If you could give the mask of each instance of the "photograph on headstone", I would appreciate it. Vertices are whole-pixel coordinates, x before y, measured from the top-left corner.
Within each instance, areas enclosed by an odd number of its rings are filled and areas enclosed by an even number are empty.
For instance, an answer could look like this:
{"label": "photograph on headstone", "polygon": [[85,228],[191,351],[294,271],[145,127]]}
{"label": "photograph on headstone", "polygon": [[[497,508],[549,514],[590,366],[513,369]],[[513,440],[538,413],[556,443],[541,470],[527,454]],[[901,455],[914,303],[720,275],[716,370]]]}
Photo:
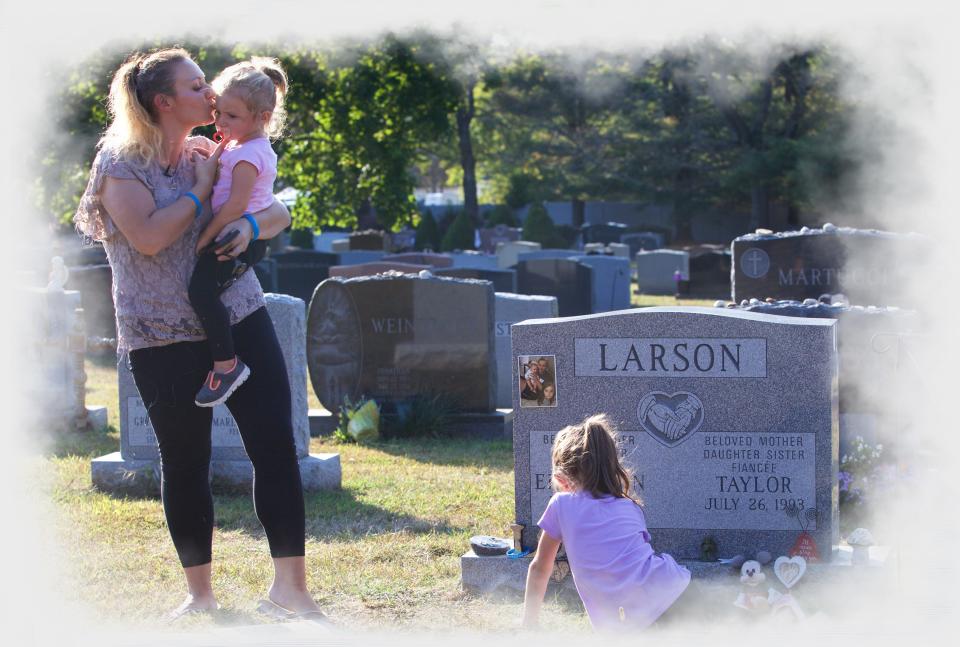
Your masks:
{"label": "photograph on headstone", "polygon": [[524,355],[518,357],[518,373],[521,377],[518,385],[520,403],[520,407],[557,407],[556,357],[552,355],[542,356],[528,356]]}

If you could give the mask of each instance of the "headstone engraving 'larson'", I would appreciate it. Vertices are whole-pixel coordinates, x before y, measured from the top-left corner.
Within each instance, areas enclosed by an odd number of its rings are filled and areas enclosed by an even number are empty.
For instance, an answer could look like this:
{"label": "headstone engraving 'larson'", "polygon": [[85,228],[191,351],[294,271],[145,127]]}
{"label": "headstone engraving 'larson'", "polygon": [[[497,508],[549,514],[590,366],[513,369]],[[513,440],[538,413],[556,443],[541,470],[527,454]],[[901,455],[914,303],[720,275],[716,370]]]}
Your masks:
{"label": "headstone engraving 'larson'", "polygon": [[550,453],[554,437],[561,428],[594,413],[605,412],[618,424],[621,458],[632,471],[636,493],[642,498],[656,548],[682,558],[697,558],[702,540],[711,536],[722,554],[750,554],[762,549],[785,555],[801,531],[795,510],[802,509],[813,522],[805,526],[824,557],[838,540],[837,507],[838,424],[836,326],[833,320],[807,320],[718,309],[692,308],[661,308],[550,320],[530,320],[512,325],[513,357],[553,356],[557,392],[563,394],[554,407],[515,407],[514,436],[517,523],[524,525],[523,546],[533,546],[537,540],[535,525],[550,496]]}

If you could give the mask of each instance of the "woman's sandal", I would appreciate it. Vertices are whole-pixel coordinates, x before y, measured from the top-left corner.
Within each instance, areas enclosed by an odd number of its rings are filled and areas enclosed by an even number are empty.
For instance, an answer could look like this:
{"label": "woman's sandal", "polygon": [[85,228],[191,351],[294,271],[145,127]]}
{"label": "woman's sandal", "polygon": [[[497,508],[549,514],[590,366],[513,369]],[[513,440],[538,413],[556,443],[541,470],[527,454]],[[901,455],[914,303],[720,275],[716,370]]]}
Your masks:
{"label": "woman's sandal", "polygon": [[268,598],[260,600],[257,607],[258,611],[277,620],[286,621],[306,621],[313,622],[327,626],[332,628],[333,624],[330,620],[322,611],[316,610],[301,612],[296,612],[281,606]]}

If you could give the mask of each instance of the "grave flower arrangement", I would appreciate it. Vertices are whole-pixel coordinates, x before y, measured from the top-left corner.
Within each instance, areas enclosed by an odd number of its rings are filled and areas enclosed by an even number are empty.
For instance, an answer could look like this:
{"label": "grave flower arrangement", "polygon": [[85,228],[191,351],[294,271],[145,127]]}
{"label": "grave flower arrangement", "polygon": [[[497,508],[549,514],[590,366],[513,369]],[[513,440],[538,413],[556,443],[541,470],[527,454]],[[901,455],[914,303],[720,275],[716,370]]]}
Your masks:
{"label": "grave flower arrangement", "polygon": [[380,415],[379,407],[373,399],[362,398],[355,403],[345,396],[344,403],[341,407],[338,425],[334,432],[334,437],[343,442],[366,443],[376,441],[379,437]]}
{"label": "grave flower arrangement", "polygon": [[870,518],[877,506],[882,505],[881,499],[896,479],[896,467],[888,460],[882,444],[871,445],[860,436],[856,436],[853,441],[851,451],[841,457],[838,476],[841,533],[845,534],[860,526],[869,525]]}

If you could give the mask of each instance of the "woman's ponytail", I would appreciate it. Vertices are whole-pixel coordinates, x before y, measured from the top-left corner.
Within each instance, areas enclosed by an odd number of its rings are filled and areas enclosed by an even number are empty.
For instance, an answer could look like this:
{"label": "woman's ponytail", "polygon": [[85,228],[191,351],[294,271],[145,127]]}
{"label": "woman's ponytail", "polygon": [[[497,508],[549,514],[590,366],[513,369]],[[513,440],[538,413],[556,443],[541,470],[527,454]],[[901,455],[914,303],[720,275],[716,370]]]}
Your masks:
{"label": "woman's ponytail", "polygon": [[121,155],[131,157],[145,164],[155,161],[162,155],[163,137],[149,110],[153,100],[158,94],[171,94],[175,92],[173,82],[173,64],[189,58],[189,54],[181,48],[171,48],[148,54],[137,52],[130,56],[116,71],[111,82],[107,105],[111,120],[109,127],[99,142],[99,146],[108,146]]}

